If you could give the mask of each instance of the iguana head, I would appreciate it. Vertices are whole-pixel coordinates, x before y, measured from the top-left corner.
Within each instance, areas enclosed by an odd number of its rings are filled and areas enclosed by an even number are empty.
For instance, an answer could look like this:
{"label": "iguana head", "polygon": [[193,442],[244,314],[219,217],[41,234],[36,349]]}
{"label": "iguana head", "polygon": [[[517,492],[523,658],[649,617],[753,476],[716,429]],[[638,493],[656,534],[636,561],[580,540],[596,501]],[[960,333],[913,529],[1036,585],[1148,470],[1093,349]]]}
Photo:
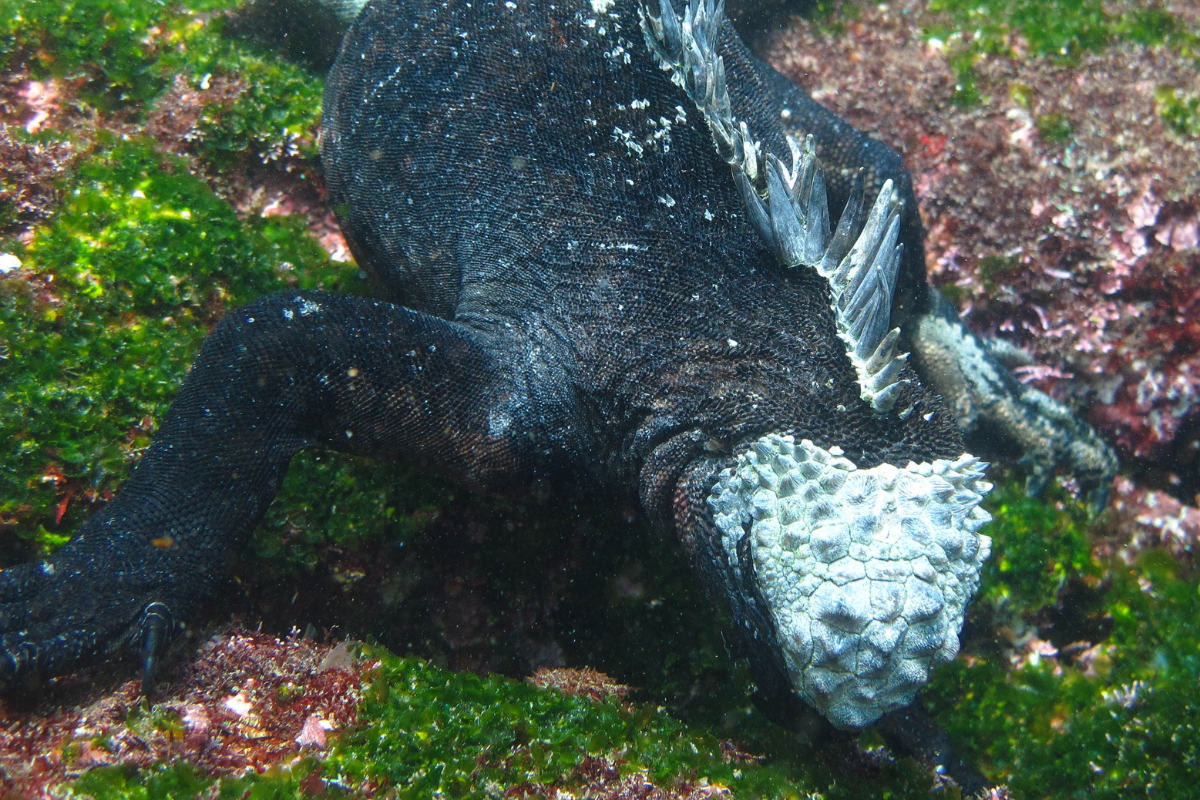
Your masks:
{"label": "iguana head", "polygon": [[[856,464],[833,442],[813,443],[803,432],[783,429],[743,444],[708,489],[707,506],[719,542],[708,547],[750,649],[772,647],[771,672],[784,672],[792,690],[838,727],[858,729],[911,702],[933,667],[956,656],[966,604],[978,586],[981,566],[990,552],[990,540],[978,531],[991,517],[978,505],[991,486],[983,478],[985,465],[968,453],[923,462]],[[790,165],[765,149],[731,107],[723,61],[717,51],[722,4],[692,0],[680,17],[666,0],[659,0],[656,12],[643,8],[642,21],[648,47],[702,113],[718,153],[730,166],[750,220],[785,268],[814,270],[827,281],[837,333],[857,377],[859,396],[845,402],[861,404],[880,420],[890,417],[898,426],[920,424],[918,406],[907,402],[906,354],[897,352],[900,331],[889,328],[893,293],[900,261],[898,205],[890,182],[885,183],[860,228],[861,186],[854,191],[835,230],[831,230],[824,179],[811,139],[801,145],[790,140]]]}
{"label": "iguana head", "polygon": [[882,714],[909,704],[934,667],[955,657],[966,604],[978,586],[980,567],[989,554],[990,540],[977,532],[991,517],[977,505],[991,486],[983,480],[983,465],[971,456],[896,467],[887,463],[861,470],[836,448],[828,449],[785,435],[765,435],[738,456],[736,466],[722,471],[708,501],[735,586],[751,575],[760,600],[767,608],[793,689],[838,727],[859,728],[874,722]]}

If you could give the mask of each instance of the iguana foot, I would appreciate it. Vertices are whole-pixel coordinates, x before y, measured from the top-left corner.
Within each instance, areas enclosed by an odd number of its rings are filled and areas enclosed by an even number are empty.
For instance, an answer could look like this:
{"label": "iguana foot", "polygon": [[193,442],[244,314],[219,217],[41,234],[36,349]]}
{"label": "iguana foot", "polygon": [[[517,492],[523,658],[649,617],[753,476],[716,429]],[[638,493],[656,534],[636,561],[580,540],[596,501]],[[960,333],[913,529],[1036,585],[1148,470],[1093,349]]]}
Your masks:
{"label": "iguana foot", "polygon": [[[143,691],[149,691],[162,653],[168,646],[176,627],[168,603],[155,597],[165,597],[153,580],[142,580],[108,561],[101,564],[70,550],[39,562],[17,566],[0,572],[0,691],[13,691],[35,686],[49,677],[64,674],[101,656],[141,651],[144,668]],[[151,578],[149,570],[140,577]]]}

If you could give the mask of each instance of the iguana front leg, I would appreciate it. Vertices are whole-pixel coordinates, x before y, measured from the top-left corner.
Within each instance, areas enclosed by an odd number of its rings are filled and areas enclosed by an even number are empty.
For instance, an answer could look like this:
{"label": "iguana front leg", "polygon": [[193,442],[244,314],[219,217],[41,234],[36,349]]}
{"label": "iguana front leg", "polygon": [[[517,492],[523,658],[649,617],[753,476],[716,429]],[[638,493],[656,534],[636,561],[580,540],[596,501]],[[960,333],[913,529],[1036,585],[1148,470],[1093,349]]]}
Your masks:
{"label": "iguana front leg", "polygon": [[318,293],[285,293],[265,298],[230,315],[208,339],[147,454],[115,500],[86,523],[70,543],[49,558],[0,572],[0,688],[13,688],[66,672],[101,655],[140,650],[147,679],[175,626],[191,617],[225,574],[227,554],[245,541],[276,493],[292,455],[312,446],[424,464],[464,484],[498,489],[499,478],[520,476],[533,435],[527,423],[526,390],[496,343],[462,326],[385,303]]}
{"label": "iguana front leg", "polygon": [[969,331],[950,304],[925,280],[924,233],[910,176],[896,151],[860,132],[818,104],[796,86],[764,64],[759,66],[764,84],[773,91],[786,125],[797,138],[812,134],[825,164],[831,209],[840,209],[849,195],[853,176],[861,172],[865,178],[868,197],[890,178],[904,206],[901,218],[901,240],[905,248],[890,321],[904,332],[903,347],[912,352],[911,362],[922,379],[944,398],[957,415],[960,427],[979,453],[989,456],[1007,451],[1018,453],[1032,471],[1027,486],[1033,494],[1041,490],[1056,471],[1073,476],[1090,495],[1093,506],[1101,509],[1119,464],[1113,451],[1100,435],[1067,407],[1034,388],[1023,385],[1010,374],[1002,344]]}
{"label": "iguana front leg", "polygon": [[1036,389],[1017,382],[1005,363],[1012,354],[996,343],[970,332],[952,307],[935,288],[929,287],[929,311],[913,319],[906,332],[914,366],[954,410],[965,438],[985,444],[989,437],[997,437],[1022,454],[1022,460],[1031,470],[1026,489],[1032,494],[1040,493],[1057,469],[1072,474],[1089,494],[1092,506],[1098,510],[1104,507],[1110,485],[1118,469],[1117,456],[1099,434],[1064,405]]}

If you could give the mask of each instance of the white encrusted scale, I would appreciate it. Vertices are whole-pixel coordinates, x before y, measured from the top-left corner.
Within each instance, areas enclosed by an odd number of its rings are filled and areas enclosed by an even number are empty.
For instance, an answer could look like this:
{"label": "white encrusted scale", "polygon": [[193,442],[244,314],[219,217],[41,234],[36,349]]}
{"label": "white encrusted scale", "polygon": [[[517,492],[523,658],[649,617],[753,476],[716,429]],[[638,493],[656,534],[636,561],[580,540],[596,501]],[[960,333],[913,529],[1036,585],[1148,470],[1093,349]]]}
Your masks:
{"label": "white encrusted scale", "polygon": [[[737,467],[723,471],[708,500],[732,570],[740,575],[750,569],[770,613],[794,689],[838,727],[863,728],[887,712],[909,704],[934,667],[955,657],[966,604],[979,585],[979,571],[990,550],[990,539],[977,531],[992,518],[978,504],[992,486],[983,480],[984,464],[969,455],[899,468],[886,464],[860,470],[836,448],[828,451],[808,441],[772,434],[758,440],[738,458]],[[753,565],[739,563],[739,544],[748,535]]]}

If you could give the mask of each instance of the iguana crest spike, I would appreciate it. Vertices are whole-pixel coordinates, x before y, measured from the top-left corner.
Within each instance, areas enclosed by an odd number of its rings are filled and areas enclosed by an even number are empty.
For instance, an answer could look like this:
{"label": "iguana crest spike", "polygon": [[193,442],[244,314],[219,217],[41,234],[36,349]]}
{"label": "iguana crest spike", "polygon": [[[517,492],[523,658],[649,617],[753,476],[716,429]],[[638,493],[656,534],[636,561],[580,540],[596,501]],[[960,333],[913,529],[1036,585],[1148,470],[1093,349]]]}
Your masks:
{"label": "iguana crest spike", "polygon": [[907,379],[900,378],[908,354],[895,352],[899,329],[889,329],[893,293],[903,252],[898,241],[900,209],[891,181],[885,183],[852,247],[846,248],[858,219],[859,202],[848,202],[836,234],[832,235],[823,171],[810,135],[801,147],[789,136],[790,167],[773,154],[763,155],[761,143],[752,136],[745,122],[733,116],[723,59],[715,50],[723,13],[723,2],[691,0],[680,19],[669,0],[659,0],[659,15],[653,15],[642,5],[643,28],[649,49],[704,115],[718,153],[731,167],[750,220],[785,267],[812,267],[829,281],[838,334],[857,373],[861,399],[882,415],[892,410]]}

